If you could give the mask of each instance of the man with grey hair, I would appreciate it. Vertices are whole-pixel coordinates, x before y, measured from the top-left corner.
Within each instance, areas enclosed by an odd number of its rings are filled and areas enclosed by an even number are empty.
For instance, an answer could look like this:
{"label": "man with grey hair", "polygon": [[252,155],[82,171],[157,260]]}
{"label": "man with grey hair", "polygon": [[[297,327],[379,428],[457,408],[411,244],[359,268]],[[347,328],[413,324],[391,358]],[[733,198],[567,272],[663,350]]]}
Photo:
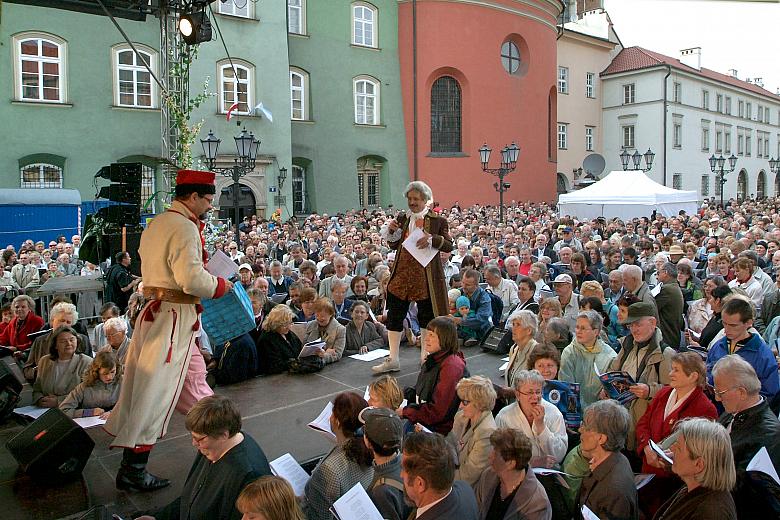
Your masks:
{"label": "man with grey hair", "polygon": [[524,276],[520,274],[520,260],[515,256],[509,256],[504,259],[504,268],[508,279],[516,283]]}
{"label": "man with grey hair", "polygon": [[[487,290],[502,300],[503,306],[501,322],[505,322],[510,312],[519,303],[518,286],[511,280],[502,278],[500,269],[496,266],[491,265],[483,270],[483,276],[488,285]],[[499,324],[493,324],[498,326]]]}
{"label": "man with grey hair", "polygon": [[634,294],[642,301],[651,305],[656,308],[655,300],[652,295],[648,286],[642,279],[642,270],[639,266],[633,265],[628,265],[624,264],[619,268],[623,275],[623,286],[625,291],[628,291]]}
{"label": "man with grey hair", "polygon": [[608,275],[608,286],[604,291],[606,301],[616,305],[617,302],[624,293],[623,282],[623,272],[619,269],[612,269]]}
{"label": "man with grey hair", "polygon": [[725,411],[717,420],[729,431],[737,476],[737,484],[732,492],[739,519],[771,518],[776,517],[776,510],[773,512],[769,503],[770,497],[766,490],[746,474],[746,469],[750,461],[761,448],[765,447],[775,467],[780,467],[780,422],[765,399],[760,395],[761,383],[752,366],[740,356],[733,354],[721,358],[713,367],[714,392],[717,400],[721,402]]}
{"label": "man with grey hair", "polygon": [[517,402],[509,404],[500,411],[496,418],[496,424],[498,428],[511,428],[521,431],[531,440],[532,448],[531,467],[553,467],[562,461],[567,452],[568,442],[564,418],[556,406],[542,399],[542,389],[545,383],[544,378],[535,370],[520,370],[514,374],[514,389]]}
{"label": "man with grey hair", "polygon": [[344,283],[348,287],[347,296],[351,296],[350,284],[353,277],[348,274],[349,268],[349,260],[344,255],[339,255],[334,258],[333,263],[335,273],[321,282],[319,286],[319,296],[321,297],[332,298],[331,291],[333,282],[338,280]]}
{"label": "man with grey hair", "polygon": [[122,317],[112,317],[104,323],[104,328],[107,344],[98,346],[98,351],[109,349],[115,354],[120,363],[124,364],[130,340],[127,335],[128,325],[126,320]]}
{"label": "man with grey hair", "polygon": [[665,262],[657,274],[660,286],[653,291],[656,292],[655,301],[659,319],[659,326],[665,343],[673,348],[678,349],[681,342],[681,334],[684,328],[683,312],[684,308],[684,299],[679,285],[677,281],[677,266],[671,262]]}
{"label": "man with grey hair", "polygon": [[[269,284],[268,296],[272,296],[276,294],[285,294],[289,295],[289,289],[293,282],[292,278],[283,274],[283,264],[278,260],[273,260],[269,266],[269,276],[267,277]],[[283,303],[287,300],[287,296],[283,301],[278,303]]]}

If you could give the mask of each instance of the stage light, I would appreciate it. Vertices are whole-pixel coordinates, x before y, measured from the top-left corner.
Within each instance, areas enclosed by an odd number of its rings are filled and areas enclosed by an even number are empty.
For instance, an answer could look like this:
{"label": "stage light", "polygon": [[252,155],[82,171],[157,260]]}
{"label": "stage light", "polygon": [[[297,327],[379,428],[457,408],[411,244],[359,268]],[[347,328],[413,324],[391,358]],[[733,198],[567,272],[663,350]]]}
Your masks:
{"label": "stage light", "polygon": [[178,27],[183,39],[188,45],[192,45],[212,40],[212,30],[210,20],[204,11],[198,12],[194,12],[182,14],[179,20]]}

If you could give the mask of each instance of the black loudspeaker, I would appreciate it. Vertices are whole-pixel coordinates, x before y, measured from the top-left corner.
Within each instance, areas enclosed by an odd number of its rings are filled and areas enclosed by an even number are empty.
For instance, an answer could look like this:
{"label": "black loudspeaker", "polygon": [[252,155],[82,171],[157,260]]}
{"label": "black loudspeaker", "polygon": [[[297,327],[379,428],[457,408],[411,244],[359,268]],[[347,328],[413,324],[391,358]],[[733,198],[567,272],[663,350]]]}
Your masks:
{"label": "black loudspeaker", "polygon": [[[141,260],[138,251],[140,245],[141,231],[132,231],[128,230],[126,234],[126,251],[130,254],[131,260],[130,270],[133,275],[141,276]],[[115,261],[115,254],[122,251],[122,236],[120,232],[119,234],[110,234],[103,237],[109,253],[106,257],[110,257],[113,264]]]}
{"label": "black loudspeaker", "polygon": [[58,482],[80,476],[96,444],[82,428],[58,408],[52,408],[7,442],[6,447],[19,464],[22,470],[34,478],[43,481]]}
{"label": "black loudspeaker", "polygon": [[493,327],[483,339],[481,345],[483,351],[496,353],[499,354],[504,354],[508,353],[513,343],[511,337],[512,332],[499,327]]}
{"label": "black loudspeaker", "polygon": [[21,370],[12,355],[0,358],[0,421],[12,412],[18,402],[21,391],[25,381]]}

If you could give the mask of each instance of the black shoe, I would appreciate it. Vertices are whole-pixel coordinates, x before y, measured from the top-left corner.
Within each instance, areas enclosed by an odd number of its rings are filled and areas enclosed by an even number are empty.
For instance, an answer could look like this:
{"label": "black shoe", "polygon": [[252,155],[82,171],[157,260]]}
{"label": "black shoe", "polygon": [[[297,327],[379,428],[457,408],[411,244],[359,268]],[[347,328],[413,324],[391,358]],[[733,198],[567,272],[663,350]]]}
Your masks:
{"label": "black shoe", "polygon": [[475,339],[467,339],[466,341],[465,339],[464,346],[467,347],[471,347],[479,344],[479,340]]}
{"label": "black shoe", "polygon": [[116,476],[116,487],[121,490],[148,491],[152,491],[166,487],[170,485],[169,479],[160,478],[146,471],[144,466],[143,468],[122,466]]}

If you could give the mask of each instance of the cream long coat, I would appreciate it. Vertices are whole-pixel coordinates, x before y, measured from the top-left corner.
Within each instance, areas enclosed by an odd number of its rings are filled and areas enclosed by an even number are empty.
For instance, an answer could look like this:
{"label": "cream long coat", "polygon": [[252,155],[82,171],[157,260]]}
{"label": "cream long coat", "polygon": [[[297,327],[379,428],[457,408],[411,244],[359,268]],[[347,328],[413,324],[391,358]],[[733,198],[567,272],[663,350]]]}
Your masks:
{"label": "cream long coat", "polygon": [[[152,313],[149,302],[139,316],[126,357],[126,368],[119,400],[104,428],[110,434],[115,436],[111,444],[115,447],[132,447],[153,444],[166,433],[167,427],[180,395],[189,363],[195,333],[193,326],[199,318],[194,304],[178,304],[162,302],[157,312]],[[218,279],[207,272],[203,266],[200,233],[196,224],[183,215],[195,217],[182,203],[175,200],[169,210],[154,218],[142,235],[139,249],[143,281],[146,286],[176,289],[185,293],[203,298],[213,297],[218,286]],[[153,314],[153,321],[146,320]]]}

